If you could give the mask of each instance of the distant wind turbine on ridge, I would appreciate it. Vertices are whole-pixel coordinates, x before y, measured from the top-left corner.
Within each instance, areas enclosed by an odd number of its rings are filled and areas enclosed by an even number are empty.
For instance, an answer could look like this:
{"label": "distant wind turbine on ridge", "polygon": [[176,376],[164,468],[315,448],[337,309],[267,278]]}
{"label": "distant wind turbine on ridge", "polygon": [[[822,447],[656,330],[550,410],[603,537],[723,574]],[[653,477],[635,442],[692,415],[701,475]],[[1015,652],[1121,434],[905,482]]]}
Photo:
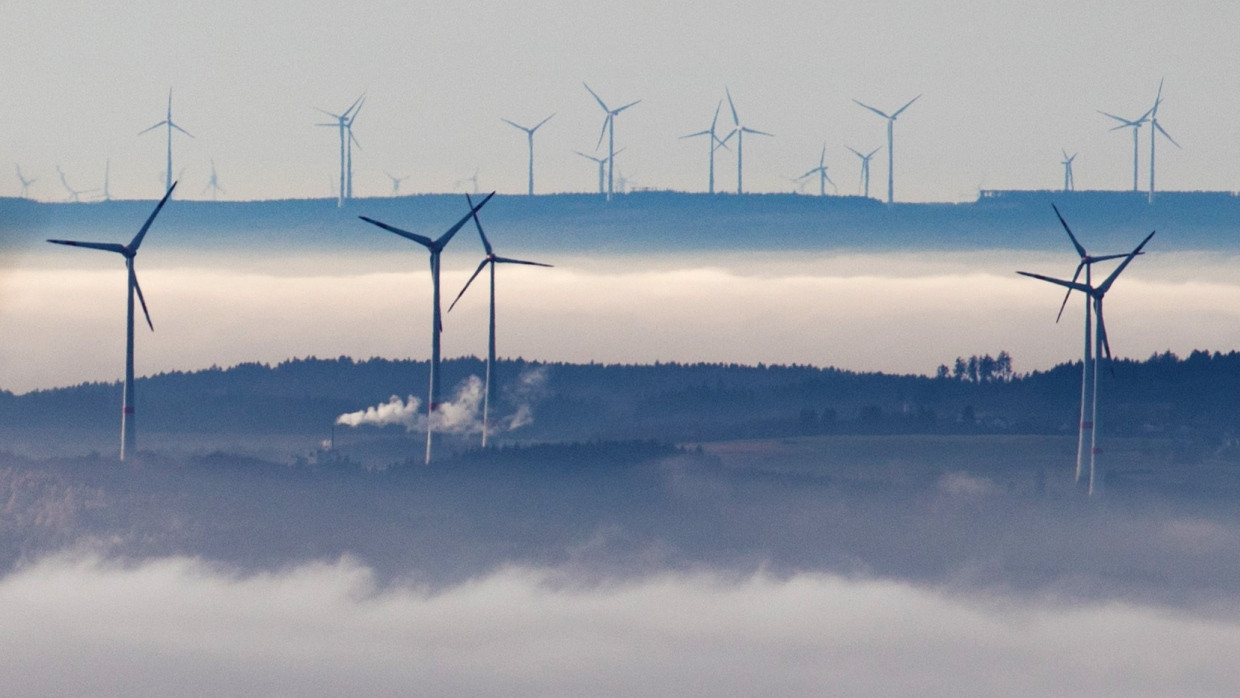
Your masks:
{"label": "distant wind turbine on ridge", "polygon": [[770,137],[774,137],[774,134],[750,128],[741,124],[736,108],[729,89],[725,87],[725,95],[729,104],[734,124],[733,132],[737,137],[737,194],[743,194],[743,134],[748,133]]}
{"label": "distant wind turbine on ridge", "polygon": [[502,118],[501,120],[518,129],[526,133],[528,142],[528,196],[534,196],[534,148],[533,143],[534,133],[549,120],[554,117],[554,113],[547,117],[533,127],[525,127],[507,119]]}
{"label": "distant wind turbine on ridge", "polygon": [[476,205],[469,201],[470,211],[436,240],[392,226],[365,216],[358,216],[362,220],[427,248],[433,289],[432,338],[427,413],[427,437],[425,462],[429,464],[431,460],[433,426],[433,416],[439,405],[440,383],[439,379],[440,367],[440,336],[442,329],[440,294],[440,257],[443,250],[455,234],[494,196],[494,191]]}
{"label": "distant wind turbine on ridge", "polygon": [[37,178],[28,179],[23,174],[20,165],[16,165],[16,173],[21,185],[21,189],[20,198],[28,198],[28,190],[31,185],[38,181]]}
{"label": "distant wind turbine on ridge", "polygon": [[[598,166],[598,193],[605,196],[606,190],[605,186],[606,182],[606,167],[612,156],[601,158],[574,150],[575,153],[582,157],[595,162]],[[616,156],[624,150],[623,148],[615,152]]]}
{"label": "distant wind turbine on ridge", "polygon": [[1179,149],[1180,146],[1161,125],[1157,119],[1157,115],[1162,99],[1161,95],[1164,81],[1160,80],[1155,102],[1148,114],[1151,126],[1150,137],[1150,166],[1148,202],[1153,203],[1155,192],[1155,169],[1156,147],[1156,136],[1160,133],[1169,141]]}
{"label": "distant wind turbine on ridge", "polygon": [[847,146],[845,147],[861,159],[861,172],[860,177],[862,188],[862,196],[867,198],[871,195],[869,193],[870,175],[870,162],[872,158],[881,148],[877,148],[866,154]]}
{"label": "distant wind turbine on ridge", "polygon": [[606,198],[609,202],[614,193],[614,163],[616,152],[615,148],[614,129],[615,116],[638,103],[642,100],[634,101],[614,109],[609,108],[606,104],[584,81],[583,86],[595,99],[606,114],[602,127],[596,149],[600,146],[605,135],[608,140],[607,175],[607,183]]}
{"label": "distant wind turbine on ridge", "polygon": [[1066,153],[1066,150],[1062,150],[1064,160],[1060,163],[1064,166],[1064,181],[1063,192],[1071,192],[1075,190],[1072,166],[1077,153],[1075,153],[1070,156]]}
{"label": "distant wind turbine on ridge", "polygon": [[399,194],[401,183],[411,177],[411,175],[407,175],[403,177],[398,177],[386,172],[384,174],[392,181],[392,193],[394,196]]}
{"label": "distant wind turbine on ridge", "polygon": [[333,127],[338,129],[340,145],[340,169],[338,195],[338,207],[342,207],[345,200],[351,198],[352,191],[351,182],[352,177],[351,168],[351,145],[357,140],[352,134],[351,128],[353,120],[366,96],[362,95],[357,98],[350,107],[339,115],[316,107],[316,110],[334,119],[335,123],[316,124],[322,127]]}
{"label": "distant wind turbine on ridge", "polygon": [[719,138],[716,130],[718,118],[723,103],[720,99],[709,128],[705,130],[681,136],[682,139],[704,136],[709,136],[709,160],[708,191],[711,195],[715,193],[715,153],[718,149],[727,147],[726,142],[735,134],[735,130],[731,132],[723,139]]}
{"label": "distant wind turbine on ridge", "polygon": [[894,180],[893,130],[894,124],[898,116],[922,96],[918,95],[890,115],[855,99],[853,101],[860,106],[882,117],[887,120],[888,179],[887,204],[892,204],[894,200],[893,184]]}
{"label": "distant wind turbine on ridge", "polygon": [[[553,265],[497,256],[483,230],[474,208],[473,219],[486,253],[485,257],[449,307],[450,312],[476,278],[486,267],[490,267],[490,287],[488,352],[485,373],[482,428],[482,448],[487,446],[489,427],[489,405],[492,399],[492,368],[496,362],[495,277],[495,265],[502,263],[549,267]],[[472,209],[472,199],[466,196]]]}
{"label": "distant wind turbine on ridge", "polygon": [[820,196],[825,196],[825,184],[830,183],[835,190],[835,184],[830,179],[827,173],[828,168],[825,164],[825,157],[826,145],[824,144],[820,157],[820,161],[818,167],[811,169],[801,176],[799,179],[805,179],[816,173],[819,174]]}
{"label": "distant wind turbine on ridge", "polygon": [[168,189],[172,188],[173,179],[172,174],[173,170],[172,159],[172,133],[174,129],[189,137],[193,138],[194,136],[173,121],[171,112],[172,94],[172,88],[170,88],[168,94],[167,110],[165,120],[157,123],[138,133],[139,136],[160,127],[166,127],[167,135],[165,188]]}
{"label": "distant wind turbine on ridge", "polygon": [[153,331],[153,325],[135,272],[134,261],[139,248],[154,219],[171,196],[176,184],[174,181],[138,232],[128,245],[53,239],[47,241],[51,243],[119,253],[125,258],[128,278],[127,289],[126,363],[123,396],[120,460],[124,461],[127,453],[132,453],[136,447],[134,355],[134,297],[136,293],[149,328]]}
{"label": "distant wind turbine on ridge", "polygon": [[68,182],[65,174],[58,164],[56,170],[63,187],[65,188],[69,195],[68,202],[81,203],[80,195],[85,194],[92,193],[98,190],[93,189],[85,190],[77,190],[71,187]]}
{"label": "distant wind turbine on ridge", "polygon": [[211,159],[211,173],[208,183],[201,192],[205,194],[208,190],[212,192],[212,200],[217,200],[220,192],[226,193],[226,191],[219,185],[216,167],[213,159]]}
{"label": "distant wind turbine on ridge", "polygon": [[[1069,295],[1074,289],[1085,294],[1087,306],[1092,303],[1092,312],[1098,321],[1091,337],[1090,314],[1086,313],[1085,338],[1086,353],[1082,364],[1091,364],[1090,347],[1092,338],[1092,370],[1083,368],[1082,395],[1082,415],[1078,446],[1077,482],[1083,478],[1083,456],[1085,433],[1089,431],[1090,447],[1090,459],[1088,481],[1088,492],[1091,496],[1097,493],[1102,483],[1102,475],[1098,462],[1103,450],[1098,447],[1098,434],[1099,430],[1098,407],[1099,363],[1103,355],[1110,361],[1112,356],[1104,320],[1103,307],[1104,297],[1120,274],[1135,257],[1141,254],[1144,247],[1155,233],[1151,232],[1132,252],[1122,255],[1110,255],[1103,257],[1089,257],[1069,230],[1073,242],[1082,258],[1074,278],[1070,281],[1022,271],[1016,273],[1068,288]],[[1090,267],[1093,262],[1117,258],[1124,259],[1101,284],[1095,287],[1090,282]],[[1088,420],[1086,416],[1086,387],[1090,379],[1091,372],[1093,387]],[[1076,280],[1083,267],[1087,278],[1083,284]]]}
{"label": "distant wind turbine on ridge", "polygon": [[1139,171],[1139,129],[1148,119],[1152,109],[1143,114],[1138,118],[1134,120],[1127,119],[1099,110],[1099,113],[1121,123],[1109,130],[1113,131],[1128,128],[1132,128],[1133,146],[1133,192],[1139,191],[1138,179]]}

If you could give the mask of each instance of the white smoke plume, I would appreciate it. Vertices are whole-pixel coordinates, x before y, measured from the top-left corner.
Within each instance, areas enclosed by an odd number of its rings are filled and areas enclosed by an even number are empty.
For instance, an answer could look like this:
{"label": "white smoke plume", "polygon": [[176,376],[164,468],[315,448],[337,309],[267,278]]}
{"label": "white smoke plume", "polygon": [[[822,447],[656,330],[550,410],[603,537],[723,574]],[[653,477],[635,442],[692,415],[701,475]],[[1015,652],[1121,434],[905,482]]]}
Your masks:
{"label": "white smoke plume", "polygon": [[533,405],[544,395],[548,372],[546,366],[525,367],[518,377],[517,383],[505,391],[509,399],[517,405],[514,412],[496,422],[502,431],[510,431],[531,424],[534,420]]}
{"label": "white smoke plume", "polygon": [[[476,376],[471,375],[459,384],[451,401],[439,403],[433,415],[434,432],[464,434],[481,431],[480,408],[483,395],[482,381]],[[382,426],[398,425],[403,426],[410,432],[426,429],[426,414],[421,408],[422,402],[412,395],[403,400],[394,394],[388,401],[359,411],[340,415],[336,420],[336,424],[355,428],[364,425]]]}
{"label": "white smoke plume", "polygon": [[420,400],[413,396],[408,396],[407,402],[402,400],[396,395],[392,395],[387,402],[355,412],[339,415],[335,424],[356,427],[366,424],[378,426],[403,425],[409,430],[413,430],[421,417],[419,410],[420,406]]}

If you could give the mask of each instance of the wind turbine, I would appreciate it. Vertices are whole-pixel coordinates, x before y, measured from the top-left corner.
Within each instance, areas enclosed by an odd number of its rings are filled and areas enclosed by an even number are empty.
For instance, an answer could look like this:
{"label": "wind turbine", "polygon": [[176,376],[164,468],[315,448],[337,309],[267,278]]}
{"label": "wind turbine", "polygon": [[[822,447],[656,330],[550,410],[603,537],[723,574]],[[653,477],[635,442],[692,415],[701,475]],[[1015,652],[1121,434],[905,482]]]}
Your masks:
{"label": "wind turbine", "polygon": [[[1070,156],[1066,153],[1066,150],[1062,150],[1064,160],[1060,163],[1065,167],[1064,176],[1064,192],[1070,192],[1075,190],[1074,185],[1074,180],[1072,166],[1077,153]],[[1065,228],[1067,227],[1065,223]]]}
{"label": "wind turbine", "polygon": [[120,253],[125,259],[128,277],[125,380],[123,396],[120,460],[124,461],[127,452],[132,453],[136,446],[134,376],[134,297],[136,293],[149,327],[153,332],[153,325],[135,273],[134,262],[138,249],[156,216],[168,200],[176,185],[174,181],[138,232],[128,245],[53,239],[47,241],[51,243]]}
{"label": "wind turbine", "polygon": [[[749,133],[771,137],[773,137],[773,134],[746,127],[741,124],[733,100],[730,95],[730,91],[725,86],[725,94],[730,107],[731,112],[734,123],[733,133],[737,134],[737,165],[738,169],[737,180],[737,194],[743,193],[743,137],[745,133]],[[731,134],[727,137],[730,138]]]}
{"label": "wind turbine", "polygon": [[173,182],[172,175],[172,133],[174,129],[192,138],[191,134],[173,121],[171,112],[172,90],[170,87],[168,95],[167,111],[165,120],[157,123],[138,133],[140,135],[165,125],[167,132],[167,153],[165,187],[170,190]]}
{"label": "wind turbine", "polygon": [[94,192],[94,189],[86,190],[75,190],[68,184],[66,176],[62,169],[57,164],[56,169],[63,186],[69,194],[69,202],[80,203],[80,195]]}
{"label": "wind turbine", "polygon": [[1154,105],[1148,113],[1151,125],[1150,138],[1150,169],[1148,202],[1153,203],[1155,191],[1155,154],[1156,136],[1159,132],[1176,147],[1180,148],[1179,144],[1164,130],[1157,118],[1157,113],[1162,100],[1161,95],[1164,80],[1160,80],[1158,91]]}
{"label": "wind turbine", "polygon": [[606,198],[609,202],[614,192],[613,184],[614,158],[616,153],[614,145],[614,126],[615,116],[627,109],[639,103],[641,100],[631,102],[615,109],[610,109],[604,102],[584,81],[583,85],[596,100],[606,114],[596,148],[602,143],[603,137],[607,135],[609,145],[607,163],[607,185]]}
{"label": "wind turbine", "polygon": [[453,185],[454,190],[466,183],[472,183],[472,194],[478,194],[478,180],[479,168],[475,167],[475,171],[471,177],[458,180]]}
{"label": "wind turbine", "polygon": [[412,176],[397,177],[389,173],[385,172],[385,175],[392,181],[392,193],[394,196],[399,194],[400,183]]}
{"label": "wind turbine", "polygon": [[600,158],[574,150],[575,153],[598,164],[598,193],[601,195],[606,193],[605,186],[605,178],[606,166],[614,156],[624,151],[623,147],[611,156]]}
{"label": "wind turbine", "polygon": [[534,192],[534,170],[533,141],[534,133],[555,115],[554,113],[531,128],[520,125],[507,119],[500,119],[503,121],[527,134],[529,154],[528,179],[528,195],[533,196]]}
{"label": "wind turbine", "polygon": [[[1102,450],[1097,446],[1098,432],[1098,407],[1099,363],[1104,352],[1108,362],[1112,357],[1104,321],[1103,300],[1113,283],[1135,256],[1142,254],[1142,249],[1156,233],[1152,232],[1129,254],[1090,258],[1072,235],[1073,242],[1083,259],[1077,268],[1078,276],[1082,266],[1086,271],[1086,283],[1079,283],[1076,276],[1070,281],[1022,271],[1017,273],[1068,288],[1068,294],[1075,289],[1085,294],[1087,305],[1092,302],[1092,310],[1097,319],[1097,328],[1092,334],[1093,345],[1092,370],[1093,391],[1089,421],[1085,419],[1085,401],[1086,385],[1089,379],[1087,374],[1083,377],[1081,429],[1079,433],[1077,478],[1078,482],[1082,479],[1084,431],[1090,431],[1090,456],[1088,492],[1092,496],[1101,484],[1097,462]],[[1095,287],[1090,281],[1090,266],[1093,262],[1120,257],[1124,259],[1101,284]],[[1083,363],[1090,364],[1090,314],[1086,313],[1086,355]]]}
{"label": "wind turbine", "polygon": [[882,148],[874,149],[869,154],[864,154],[850,147],[845,147],[861,159],[861,180],[863,188],[863,196],[869,198],[870,168],[870,159]]}
{"label": "wind turbine", "polygon": [[1121,123],[1109,130],[1113,131],[1125,128],[1131,128],[1133,139],[1133,192],[1139,191],[1138,183],[1139,163],[1139,129],[1148,119],[1152,109],[1143,114],[1138,119],[1132,120],[1127,119],[1105,112],[1099,111],[1099,113]]}
{"label": "wind turbine", "polygon": [[476,213],[485,204],[495,195],[493,191],[475,206],[470,200],[470,212],[462,218],[438,238],[434,239],[406,231],[364,216],[358,216],[364,221],[428,248],[433,291],[432,342],[427,412],[427,441],[425,462],[430,464],[433,428],[433,415],[439,403],[440,339],[442,328],[440,301],[440,257],[444,248],[452,238]]}
{"label": "wind turbine", "polygon": [[798,179],[805,179],[816,173],[819,174],[820,192],[820,196],[825,196],[825,183],[831,183],[834,190],[836,185],[830,179],[827,173],[827,167],[825,164],[825,157],[826,145],[824,144],[820,158],[819,166],[808,171]]}
{"label": "wind turbine", "polygon": [[913,103],[919,99],[921,95],[918,95],[890,115],[871,106],[865,104],[855,99],[853,101],[860,106],[882,117],[887,120],[888,160],[888,181],[887,204],[892,204],[894,199],[893,188],[893,149],[893,126],[898,116]]}
{"label": "wind turbine", "polygon": [[[497,256],[487,238],[474,209],[473,218],[486,253],[485,257],[449,307],[450,313],[473,281],[486,267],[490,267],[489,337],[488,342],[488,353],[485,374],[483,412],[482,447],[486,447],[489,428],[489,405],[492,395],[491,378],[492,368],[496,361],[495,320],[495,265],[501,263],[549,267],[553,265]],[[467,194],[467,199],[472,207],[472,201]]]}
{"label": "wind turbine", "polygon": [[23,198],[27,198],[29,186],[38,181],[37,178],[27,179],[23,174],[19,164],[16,167],[16,173],[18,178],[21,183],[21,191],[20,196]]}
{"label": "wind turbine", "polygon": [[356,140],[352,135],[351,127],[355,109],[360,110],[360,105],[364,99],[364,95],[358,97],[352,105],[340,115],[319,108],[315,109],[335,119],[337,123],[316,124],[323,127],[334,127],[338,129],[340,142],[340,185],[338,191],[338,207],[342,207],[345,200],[351,197],[351,143]]}
{"label": "wind turbine", "polygon": [[213,159],[211,161],[211,173],[208,184],[203,188],[202,193],[206,193],[209,189],[212,193],[212,200],[217,200],[219,192],[227,192],[219,185],[215,163]]}
{"label": "wind turbine", "polygon": [[708,189],[710,194],[715,194],[715,153],[718,148],[726,148],[726,142],[735,134],[735,130],[731,132],[723,139],[719,138],[716,131],[717,122],[722,103],[720,99],[709,129],[682,136],[681,139],[703,136],[709,136],[709,166]]}

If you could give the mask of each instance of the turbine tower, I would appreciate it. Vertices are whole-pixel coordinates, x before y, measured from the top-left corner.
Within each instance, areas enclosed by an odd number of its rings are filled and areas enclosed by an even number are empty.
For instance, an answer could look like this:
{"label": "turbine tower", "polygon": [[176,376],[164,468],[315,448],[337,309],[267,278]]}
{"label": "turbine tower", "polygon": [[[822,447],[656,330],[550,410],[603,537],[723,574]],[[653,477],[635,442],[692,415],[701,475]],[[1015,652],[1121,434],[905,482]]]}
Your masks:
{"label": "turbine tower", "polygon": [[1138,119],[1132,120],[1127,119],[1105,112],[1099,111],[1099,113],[1121,123],[1109,130],[1114,131],[1125,128],[1131,128],[1133,140],[1133,192],[1139,191],[1138,181],[1139,167],[1139,129],[1148,119],[1152,109],[1141,115]]}
{"label": "turbine tower", "polygon": [[[1064,160],[1060,163],[1064,166],[1064,183],[1063,192],[1071,192],[1075,190],[1072,166],[1077,153],[1075,153],[1070,156],[1066,153],[1066,150],[1062,150]],[[1065,228],[1067,227],[1065,223]]]}
{"label": "turbine tower", "polygon": [[[730,107],[731,112],[734,123],[733,133],[737,135],[737,165],[738,169],[737,178],[737,194],[743,193],[743,137],[745,133],[749,133],[771,137],[773,137],[773,134],[746,127],[741,124],[733,100],[730,95],[730,91],[725,86],[725,94]],[[729,134],[729,138],[733,134]]]}
{"label": "turbine tower", "polygon": [[172,133],[174,129],[192,138],[191,134],[173,121],[171,112],[172,92],[172,88],[169,89],[166,117],[165,120],[157,123],[138,133],[138,136],[162,126],[166,127],[167,135],[165,189],[171,190],[173,182],[172,173],[173,169],[172,162]]}
{"label": "turbine tower", "polygon": [[528,196],[534,196],[534,168],[533,141],[534,133],[543,125],[552,118],[555,114],[550,115],[533,127],[525,127],[507,119],[500,119],[527,134],[529,155],[528,172]]}
{"label": "turbine tower", "polygon": [[614,180],[614,160],[616,153],[614,139],[614,123],[616,115],[639,103],[641,100],[631,102],[615,109],[610,109],[604,102],[584,81],[583,85],[596,100],[606,114],[602,127],[596,149],[601,145],[604,136],[607,136],[609,145],[607,161],[607,182],[606,199],[610,201],[614,192],[613,184]]}
{"label": "turbine tower", "polygon": [[1148,202],[1153,203],[1155,192],[1155,155],[1156,137],[1159,132],[1169,141],[1179,149],[1179,145],[1162,127],[1157,118],[1157,113],[1162,100],[1161,95],[1163,82],[1161,79],[1154,105],[1148,112],[1151,126],[1150,137],[1150,166]]}
{"label": "turbine tower", "polygon": [[[1095,287],[1090,283],[1089,267],[1092,262],[1100,261],[1104,258],[1088,258],[1073,235],[1073,241],[1082,257],[1077,273],[1084,267],[1086,271],[1086,283],[1079,283],[1076,276],[1070,281],[1022,271],[1017,273],[1068,288],[1068,294],[1075,289],[1085,294],[1087,304],[1092,303],[1092,310],[1097,319],[1097,325],[1092,334],[1093,345],[1092,368],[1092,395],[1089,420],[1085,419],[1084,401],[1088,377],[1083,379],[1082,421],[1078,447],[1078,461],[1077,476],[1078,482],[1082,479],[1083,443],[1085,430],[1090,432],[1090,458],[1088,482],[1088,492],[1091,497],[1099,491],[1103,477],[1097,462],[1102,451],[1098,446],[1098,407],[1099,363],[1104,353],[1108,362],[1112,357],[1104,321],[1103,300],[1113,283],[1135,256],[1142,254],[1142,249],[1156,233],[1152,232],[1132,252],[1120,256],[1124,259],[1101,284]],[[1086,314],[1086,355],[1083,363],[1090,364],[1090,315]],[[1111,255],[1105,258],[1113,259],[1117,255]]]}
{"label": "turbine tower", "polygon": [[226,193],[226,191],[219,185],[215,163],[213,159],[211,159],[211,174],[208,183],[201,192],[205,194],[208,190],[212,192],[212,199],[213,201],[218,199],[218,193],[222,192]]}
{"label": "turbine tower", "polygon": [[820,196],[825,196],[825,185],[830,182],[834,190],[836,185],[830,179],[827,173],[827,167],[825,164],[825,157],[826,145],[824,144],[820,158],[819,166],[808,171],[797,179],[805,179],[816,173],[819,174],[820,192]]}
{"label": "turbine tower", "polygon": [[[606,194],[605,183],[606,166],[610,161],[612,156],[600,158],[574,150],[573,152],[598,164],[598,192],[601,196]],[[624,149],[623,148],[615,152],[615,156],[624,151]]]}
{"label": "turbine tower", "polygon": [[860,106],[882,117],[887,120],[888,162],[888,179],[887,202],[890,206],[894,201],[893,185],[894,178],[893,173],[893,126],[898,116],[913,103],[919,99],[921,95],[918,95],[890,115],[871,106],[865,104],[855,99],[853,101]]}
{"label": "turbine tower", "polygon": [[882,148],[874,149],[869,154],[864,154],[850,147],[845,147],[861,159],[861,180],[863,192],[863,196],[869,198],[870,170],[870,159]]}
{"label": "turbine tower", "polygon": [[37,178],[27,179],[23,174],[19,164],[16,167],[16,173],[21,185],[21,189],[20,198],[27,198],[29,186],[38,181]]}
{"label": "turbine tower", "polygon": [[125,258],[128,278],[125,381],[123,395],[120,460],[124,462],[127,452],[132,453],[136,449],[134,371],[134,297],[136,293],[149,328],[153,331],[153,325],[135,273],[134,262],[138,249],[156,216],[168,200],[176,185],[174,181],[135,236],[128,245],[53,239],[47,241],[52,243],[119,253]]}
{"label": "turbine tower", "polygon": [[709,129],[682,136],[681,139],[703,136],[709,136],[709,163],[708,190],[710,194],[715,194],[715,152],[720,148],[726,148],[726,143],[736,131],[731,132],[723,139],[719,139],[716,130],[717,122],[722,103],[720,99]]}
{"label": "turbine tower", "polygon": [[[549,267],[553,265],[497,256],[487,238],[474,209],[473,218],[486,253],[484,258],[450,306],[449,313],[453,309],[473,281],[486,267],[490,266],[490,289],[488,351],[485,375],[483,409],[482,447],[486,448],[489,429],[489,404],[492,398],[492,368],[496,362],[495,319],[495,265],[501,263]],[[467,199],[472,207],[472,201],[467,194]]]}
{"label": "turbine tower", "polygon": [[340,184],[338,190],[338,207],[342,207],[345,200],[351,197],[351,146],[355,139],[351,132],[352,118],[355,114],[355,109],[360,110],[360,105],[364,99],[364,95],[358,97],[352,105],[340,115],[319,108],[315,109],[335,119],[335,123],[316,124],[323,127],[333,127],[338,129],[340,144]]}
{"label": "turbine tower", "polygon": [[442,329],[440,302],[440,257],[444,248],[452,238],[471,218],[483,206],[495,195],[493,191],[475,206],[470,200],[470,212],[461,219],[438,238],[434,239],[406,231],[364,216],[358,216],[364,221],[428,248],[433,293],[432,332],[432,347],[430,363],[427,414],[427,440],[425,462],[430,464],[433,429],[433,416],[439,404],[440,336]]}

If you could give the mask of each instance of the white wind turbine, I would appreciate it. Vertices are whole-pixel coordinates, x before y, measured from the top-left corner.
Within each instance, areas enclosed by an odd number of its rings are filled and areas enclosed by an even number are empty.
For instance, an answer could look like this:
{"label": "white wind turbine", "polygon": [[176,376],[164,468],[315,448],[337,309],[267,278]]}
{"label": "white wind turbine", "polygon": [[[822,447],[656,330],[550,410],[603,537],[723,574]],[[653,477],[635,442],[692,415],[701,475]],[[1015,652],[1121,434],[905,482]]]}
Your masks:
{"label": "white wind turbine", "polygon": [[[495,277],[495,265],[502,263],[549,267],[553,265],[497,256],[484,233],[475,209],[473,218],[486,253],[484,258],[450,306],[449,313],[475,279],[489,265],[490,271],[489,331],[488,338],[488,352],[485,373],[482,430],[482,447],[486,448],[489,429],[489,406],[492,396],[492,368],[496,362]],[[472,206],[472,199],[467,198]]]}
{"label": "white wind turbine", "polygon": [[552,118],[555,114],[550,115],[533,127],[525,127],[507,119],[500,119],[503,121],[527,134],[529,158],[528,159],[528,196],[534,196],[534,158],[533,141],[534,133],[543,125]]}
{"label": "white wind turbine", "polygon": [[1151,125],[1150,138],[1150,169],[1148,202],[1153,203],[1155,191],[1155,168],[1156,146],[1156,137],[1159,132],[1169,141],[1179,149],[1179,145],[1162,127],[1157,118],[1157,113],[1162,100],[1161,95],[1163,82],[1161,79],[1154,105],[1148,113]]}
{"label": "white wind turbine", "polygon": [[861,159],[861,173],[862,195],[867,198],[869,197],[870,171],[870,162],[872,158],[881,148],[874,149],[869,154],[864,154],[850,147],[845,146],[849,151],[853,153]]}
{"label": "white wind turbine", "polygon": [[[614,155],[601,158],[590,155],[574,150],[575,153],[582,157],[597,163],[598,167],[598,193],[603,196],[606,192],[605,186],[606,182],[606,167]],[[615,152],[616,156],[624,150],[624,149],[623,148]]]}
{"label": "white wind turbine", "polygon": [[809,170],[798,179],[806,179],[815,173],[819,174],[820,196],[825,196],[825,184],[830,183],[835,190],[835,184],[830,179],[827,173],[828,168],[825,164],[825,157],[826,145],[824,144],[820,157],[820,161],[818,167]]}
{"label": "white wind turbine", "polygon": [[352,178],[351,167],[351,147],[355,139],[352,134],[351,127],[353,119],[356,115],[355,110],[359,110],[365,96],[358,97],[352,105],[340,115],[318,108],[316,110],[335,119],[336,123],[316,124],[323,127],[333,127],[338,129],[340,145],[340,168],[338,196],[338,207],[342,207],[345,200],[351,198],[352,189],[351,182]]}
{"label": "white wind turbine", "polygon": [[[774,134],[750,128],[742,125],[739,119],[733,100],[730,95],[730,91],[725,86],[725,94],[730,107],[731,112],[734,123],[733,133],[737,136],[737,166],[738,170],[737,179],[737,194],[743,193],[743,138],[745,133],[773,137]],[[733,135],[729,134],[728,138]]]}
{"label": "white wind turbine", "polygon": [[[1098,407],[1099,363],[1104,353],[1108,362],[1112,356],[1104,320],[1103,299],[1114,282],[1134,257],[1142,254],[1142,249],[1156,233],[1152,232],[1131,252],[1123,255],[1089,258],[1073,235],[1072,240],[1083,258],[1077,269],[1077,275],[1083,266],[1086,272],[1085,284],[1078,282],[1076,276],[1070,281],[1022,271],[1017,273],[1068,288],[1068,294],[1075,289],[1087,295],[1086,304],[1092,303],[1093,314],[1097,319],[1097,326],[1093,333],[1092,379],[1093,387],[1089,419],[1086,421],[1085,397],[1088,374],[1083,377],[1082,398],[1082,417],[1078,448],[1077,482],[1082,479],[1084,434],[1087,430],[1090,435],[1090,459],[1088,483],[1088,491],[1091,496],[1098,492],[1102,482],[1102,476],[1098,463],[1102,451],[1098,446]],[[1123,261],[1101,284],[1095,287],[1090,282],[1090,263],[1117,257],[1122,257]],[[1086,313],[1086,355],[1083,363],[1090,364],[1090,314]]]}
{"label": "white wind turbine", "polygon": [[614,138],[614,127],[615,117],[625,110],[641,102],[641,100],[631,102],[615,109],[610,109],[606,104],[588,85],[583,82],[583,86],[596,100],[606,114],[602,127],[596,149],[601,145],[603,138],[607,136],[609,144],[607,162],[607,182],[606,199],[610,200],[614,192],[613,184],[614,180],[614,159],[616,152]]}
{"label": "white wind turbine", "polygon": [[124,461],[127,452],[131,453],[136,448],[134,370],[134,297],[136,293],[149,327],[153,332],[153,326],[134,268],[134,261],[139,248],[154,219],[170,197],[176,185],[175,181],[170,187],[129,244],[85,242],[68,240],[50,239],[50,243],[101,250],[120,254],[125,258],[128,278],[125,381],[123,395],[120,460]]}
{"label": "white wind turbine", "polygon": [[723,139],[719,138],[716,130],[718,118],[722,104],[720,99],[709,129],[682,136],[681,139],[703,136],[709,136],[709,163],[708,190],[710,194],[715,194],[715,152],[720,148],[726,148],[726,142],[735,134],[735,130],[731,132]]}
{"label": "white wind turbine", "polygon": [[226,191],[219,185],[216,167],[213,159],[211,159],[211,172],[208,184],[204,188],[201,193],[212,192],[212,200],[217,200],[220,192],[226,193]]}
{"label": "white wind turbine", "polygon": [[20,198],[28,198],[28,190],[31,185],[38,181],[36,178],[27,179],[23,174],[19,164],[16,167],[16,173],[21,185],[21,189]]}
{"label": "white wind turbine", "polygon": [[191,134],[173,121],[171,112],[172,92],[171,87],[169,90],[166,116],[165,120],[157,123],[138,133],[138,136],[162,126],[166,127],[167,135],[165,188],[171,190],[173,181],[172,174],[173,169],[172,162],[172,133],[174,129],[192,138]]}
{"label": "white wind turbine", "polygon": [[403,177],[397,177],[389,173],[385,172],[385,175],[392,181],[392,195],[395,196],[399,194],[401,183],[411,177],[411,175],[407,175]]}
{"label": "white wind turbine", "polygon": [[894,200],[893,184],[894,178],[893,173],[894,169],[893,144],[893,128],[896,120],[902,112],[922,96],[918,95],[890,115],[871,106],[865,104],[855,99],[853,101],[860,106],[882,117],[887,120],[888,162],[888,180],[887,203],[892,204]]}
{"label": "white wind turbine", "polygon": [[439,405],[440,339],[442,328],[440,294],[440,257],[443,250],[452,238],[476,213],[483,206],[495,195],[493,191],[475,206],[470,200],[470,212],[461,219],[438,238],[434,239],[400,229],[365,216],[358,216],[364,221],[428,248],[433,291],[432,334],[432,347],[430,363],[427,414],[427,441],[425,462],[430,464],[433,429],[433,418],[435,411]]}
{"label": "white wind turbine", "polygon": [[1138,181],[1139,167],[1139,129],[1148,119],[1152,110],[1143,113],[1139,118],[1132,120],[1127,119],[1105,112],[1099,111],[1099,113],[1121,123],[1109,130],[1113,131],[1126,128],[1132,128],[1133,146],[1133,192],[1139,191]]}
{"label": "white wind turbine", "polygon": [[1077,153],[1070,156],[1066,153],[1066,150],[1062,150],[1064,160],[1060,163],[1064,166],[1064,192],[1070,192],[1075,190],[1072,166]]}

